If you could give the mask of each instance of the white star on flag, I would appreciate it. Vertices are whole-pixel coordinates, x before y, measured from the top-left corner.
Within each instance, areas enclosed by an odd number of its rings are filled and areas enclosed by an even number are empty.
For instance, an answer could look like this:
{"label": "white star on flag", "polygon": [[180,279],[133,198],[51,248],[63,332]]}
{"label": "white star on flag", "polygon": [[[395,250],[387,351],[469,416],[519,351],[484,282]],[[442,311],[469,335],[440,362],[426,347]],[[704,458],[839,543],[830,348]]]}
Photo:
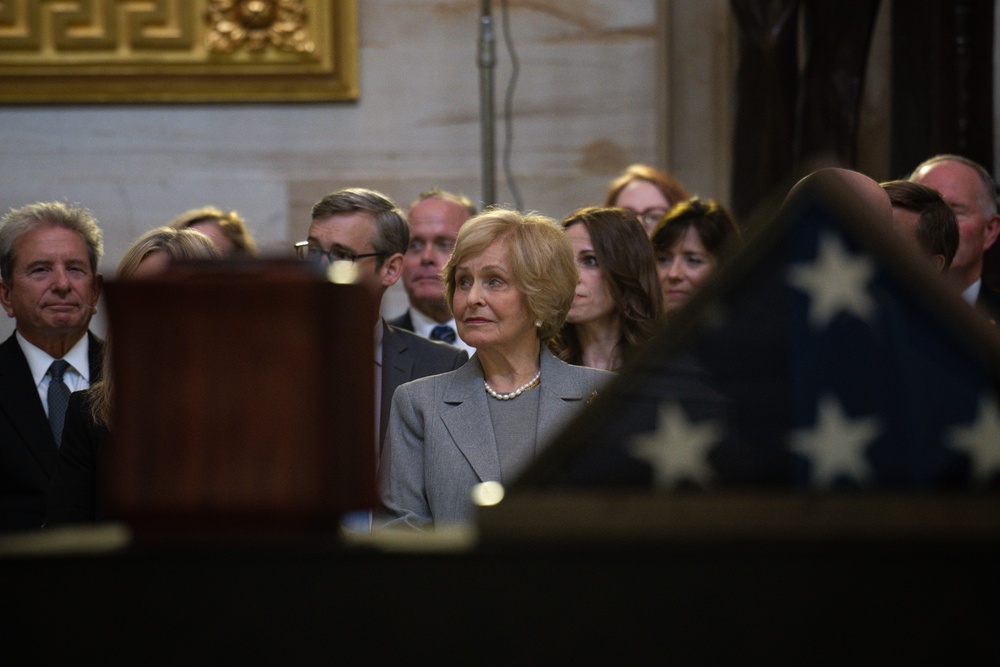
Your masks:
{"label": "white star on flag", "polygon": [[630,450],[634,456],[646,461],[653,467],[656,485],[661,488],[673,488],[683,481],[694,481],[706,487],[713,479],[712,468],[707,459],[708,450],[722,438],[723,430],[716,422],[691,423],[680,405],[676,403],[664,403],[659,406],[657,430],[652,433],[634,436],[631,440]]}
{"label": "white star on flag", "polygon": [[991,394],[981,398],[975,420],[971,425],[950,428],[948,439],[952,447],[967,454],[972,462],[972,476],[975,481],[981,484],[987,483],[1000,469],[1000,414],[995,396]]}
{"label": "white star on flag", "polygon": [[835,397],[825,396],[818,403],[816,425],[811,429],[801,429],[793,433],[791,449],[807,459],[811,465],[811,477],[815,486],[828,487],[839,477],[847,477],[861,484],[871,476],[872,468],[864,458],[864,451],[879,434],[881,430],[877,419],[873,417],[854,419],[847,417]]}
{"label": "white star on flag", "polygon": [[863,320],[867,320],[875,310],[875,305],[869,294],[867,287],[874,273],[874,267],[870,260],[863,256],[852,255],[836,235],[825,233],[820,239],[820,247],[816,262],[809,264],[799,264],[789,268],[788,280],[791,285],[808,294],[810,298],[810,322],[818,329],[825,327],[842,311],[854,314]]}

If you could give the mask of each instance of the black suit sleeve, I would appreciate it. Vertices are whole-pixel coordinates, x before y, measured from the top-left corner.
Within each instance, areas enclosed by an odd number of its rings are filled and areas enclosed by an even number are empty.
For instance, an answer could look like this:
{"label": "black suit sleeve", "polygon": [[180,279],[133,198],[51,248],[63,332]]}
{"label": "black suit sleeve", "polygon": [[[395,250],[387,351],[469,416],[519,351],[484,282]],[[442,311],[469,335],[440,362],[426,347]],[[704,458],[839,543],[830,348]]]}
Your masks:
{"label": "black suit sleeve", "polygon": [[103,518],[99,492],[99,462],[104,434],[104,429],[92,419],[88,392],[71,393],[56,468],[48,498],[46,526],[73,523],[93,523]]}

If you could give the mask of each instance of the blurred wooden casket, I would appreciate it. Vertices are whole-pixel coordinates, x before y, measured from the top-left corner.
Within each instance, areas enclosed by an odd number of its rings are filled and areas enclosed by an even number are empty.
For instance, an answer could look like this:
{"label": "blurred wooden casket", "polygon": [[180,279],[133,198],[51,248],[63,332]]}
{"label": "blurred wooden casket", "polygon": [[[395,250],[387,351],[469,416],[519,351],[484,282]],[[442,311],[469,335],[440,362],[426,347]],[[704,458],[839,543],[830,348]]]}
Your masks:
{"label": "blurred wooden casket", "polygon": [[361,286],[331,284],[306,263],[281,260],[248,261],[179,264],[167,275],[153,280],[112,282],[106,286],[116,399],[114,423],[102,470],[109,515],[126,521],[136,533],[164,531],[205,534],[235,530],[292,532],[332,526],[344,512],[375,506],[373,329],[377,313],[373,297]]}

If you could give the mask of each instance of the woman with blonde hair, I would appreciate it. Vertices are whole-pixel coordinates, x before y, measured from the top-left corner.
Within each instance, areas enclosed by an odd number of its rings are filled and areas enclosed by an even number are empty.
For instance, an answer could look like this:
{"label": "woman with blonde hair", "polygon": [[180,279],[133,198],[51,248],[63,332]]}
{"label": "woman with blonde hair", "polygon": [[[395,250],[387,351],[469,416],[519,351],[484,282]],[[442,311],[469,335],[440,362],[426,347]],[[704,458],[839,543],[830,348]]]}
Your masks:
{"label": "woman with blonde hair", "polygon": [[380,496],[385,510],[376,525],[437,526],[469,521],[473,508],[470,493],[475,485],[486,482],[510,483],[611,375],[603,371],[569,365],[550,354],[544,342],[559,330],[571,306],[578,276],[571,243],[554,219],[502,209],[490,209],[468,220],[459,231],[454,250],[442,273],[446,286],[446,299],[454,314],[459,337],[478,351],[464,366],[454,371],[403,384],[394,393],[387,436],[378,473]]}
{"label": "woman with blonde hair", "polygon": [[[104,518],[99,463],[104,440],[113,426],[114,385],[111,372],[111,340],[109,335],[104,350],[102,379],[87,389],[70,395],[54,478],[48,501],[46,526],[64,523],[92,523]],[[164,272],[172,261],[220,259],[220,252],[207,236],[195,230],[160,227],[147,231],[127,249],[119,263],[116,274],[117,280],[150,278]]]}
{"label": "woman with blonde hair", "polygon": [[178,216],[167,225],[175,229],[193,229],[206,235],[215,245],[223,257],[253,256],[257,254],[256,243],[243,218],[235,211],[225,211],[213,206],[190,209]]}

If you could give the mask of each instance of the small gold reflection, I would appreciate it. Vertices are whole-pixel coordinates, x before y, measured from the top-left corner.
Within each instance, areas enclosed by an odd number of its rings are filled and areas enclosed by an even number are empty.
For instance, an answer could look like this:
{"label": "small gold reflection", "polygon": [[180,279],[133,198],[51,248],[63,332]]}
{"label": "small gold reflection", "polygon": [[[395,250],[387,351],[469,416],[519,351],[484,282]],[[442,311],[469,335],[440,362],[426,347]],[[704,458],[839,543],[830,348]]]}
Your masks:
{"label": "small gold reflection", "polygon": [[335,261],[328,266],[327,271],[327,277],[330,282],[337,284],[354,284],[358,279],[358,271],[352,261]]}
{"label": "small gold reflection", "polygon": [[493,481],[487,481],[474,486],[472,490],[472,498],[474,503],[480,506],[492,506],[497,504],[503,499],[504,493],[504,488],[499,482]]}

